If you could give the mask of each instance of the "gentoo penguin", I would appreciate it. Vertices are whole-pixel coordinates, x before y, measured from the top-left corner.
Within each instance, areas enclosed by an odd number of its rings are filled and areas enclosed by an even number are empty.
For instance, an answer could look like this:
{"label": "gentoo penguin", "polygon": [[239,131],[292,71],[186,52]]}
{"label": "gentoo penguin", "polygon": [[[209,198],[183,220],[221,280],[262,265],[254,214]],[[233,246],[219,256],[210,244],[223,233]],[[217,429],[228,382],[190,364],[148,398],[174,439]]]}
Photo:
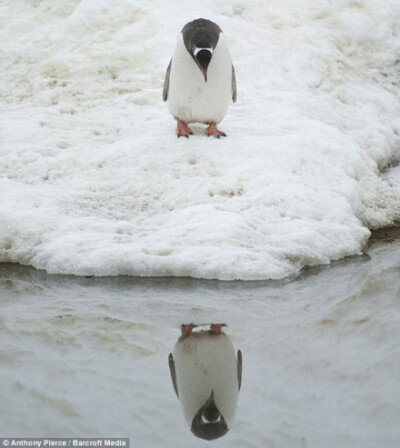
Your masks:
{"label": "gentoo penguin", "polygon": [[241,384],[242,370],[242,354],[239,349],[236,357],[233,345],[228,337],[220,328],[225,324],[212,324],[210,330],[191,332],[196,325],[182,325],[181,329],[182,333],[174,348],[173,354],[169,354],[169,366],[174,389],[182,407],[185,419],[194,435],[203,439],[210,440],[218,438],[226,434],[233,423]]}
{"label": "gentoo penguin", "polygon": [[215,137],[226,136],[224,132],[217,129],[217,125],[227,113],[228,107],[231,97],[234,103],[237,97],[235,71],[231,61],[227,40],[220,27],[212,21],[200,18],[187,23],[179,34],[175,51],[167,69],[163,92],[163,100],[168,102],[169,111],[177,121],[177,137],[184,136],[188,138],[192,131],[187,125],[194,122],[207,124],[206,135]]}

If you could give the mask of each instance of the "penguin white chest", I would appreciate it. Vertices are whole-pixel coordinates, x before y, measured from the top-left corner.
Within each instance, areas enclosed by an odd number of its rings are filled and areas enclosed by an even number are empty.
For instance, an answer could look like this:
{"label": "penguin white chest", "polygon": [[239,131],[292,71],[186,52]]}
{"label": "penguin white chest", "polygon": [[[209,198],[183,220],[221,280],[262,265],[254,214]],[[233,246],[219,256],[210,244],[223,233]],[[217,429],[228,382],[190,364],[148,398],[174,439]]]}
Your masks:
{"label": "penguin white chest", "polygon": [[178,35],[178,42],[172,59],[169,83],[168,106],[171,113],[175,118],[186,123],[218,123],[225,117],[232,94],[232,65],[228,46],[224,34],[220,33],[218,43],[214,51],[208,68],[207,81],[196,63],[185,47],[182,34]]}

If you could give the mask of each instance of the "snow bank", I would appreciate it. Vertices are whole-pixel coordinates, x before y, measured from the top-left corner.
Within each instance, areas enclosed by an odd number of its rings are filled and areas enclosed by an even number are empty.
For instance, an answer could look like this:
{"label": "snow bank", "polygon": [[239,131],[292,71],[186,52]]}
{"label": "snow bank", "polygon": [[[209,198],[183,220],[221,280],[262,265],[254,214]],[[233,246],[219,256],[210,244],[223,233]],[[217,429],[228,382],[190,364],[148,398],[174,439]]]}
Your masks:
{"label": "snow bank", "polygon": [[[51,272],[87,275],[187,276],[227,280],[281,278],[297,272],[302,266],[318,264],[361,252],[371,229],[388,225],[400,217],[400,199],[397,191],[379,178],[379,170],[400,159],[399,89],[400,31],[400,3],[393,1],[275,1],[186,1],[184,8],[181,1],[86,0],[57,2],[13,1],[0,5],[1,73],[0,80],[1,136],[0,157],[0,260],[29,264]],[[174,122],[161,98],[163,77],[175,44],[177,32],[188,20],[204,16],[218,22],[229,38],[238,81],[238,100],[220,126],[229,136],[224,140],[205,139],[201,125],[195,126],[193,138],[176,140]]]}

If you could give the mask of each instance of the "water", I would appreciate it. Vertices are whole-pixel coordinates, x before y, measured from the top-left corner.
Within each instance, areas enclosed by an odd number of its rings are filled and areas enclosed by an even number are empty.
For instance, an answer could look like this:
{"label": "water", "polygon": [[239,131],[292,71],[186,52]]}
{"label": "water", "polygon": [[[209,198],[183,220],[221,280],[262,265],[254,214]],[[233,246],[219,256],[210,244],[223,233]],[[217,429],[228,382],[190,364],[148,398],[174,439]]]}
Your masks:
{"label": "water", "polygon": [[36,437],[129,437],[133,447],[192,447],[209,446],[209,442],[196,439],[189,431],[171,383],[167,358],[180,334],[179,327],[182,322],[227,322],[226,331],[235,347],[243,352],[243,380],[234,424],[229,433],[214,444],[232,447],[399,447],[400,441],[398,419],[400,412],[400,240],[390,239],[396,233],[381,232],[374,235],[386,241],[373,241],[366,255],[343,260],[329,266],[304,270],[298,278],[270,282],[224,282],[183,279],[85,278],[51,275],[28,267],[6,264],[0,265],[0,297],[1,371],[0,432],[1,436]]}

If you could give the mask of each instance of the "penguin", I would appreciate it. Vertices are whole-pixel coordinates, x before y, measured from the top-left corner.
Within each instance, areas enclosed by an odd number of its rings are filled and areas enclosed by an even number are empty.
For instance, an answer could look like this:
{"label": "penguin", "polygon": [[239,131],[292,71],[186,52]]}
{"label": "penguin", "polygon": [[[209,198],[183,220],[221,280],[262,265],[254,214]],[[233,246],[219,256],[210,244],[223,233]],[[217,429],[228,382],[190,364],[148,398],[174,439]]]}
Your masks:
{"label": "penguin", "polygon": [[242,353],[238,349],[237,356],[229,337],[220,329],[226,324],[212,324],[209,330],[191,332],[196,326],[192,324],[181,326],[182,335],[175,345],[173,352],[169,354],[169,367],[174,390],[180,402],[186,422],[195,436],[207,440],[212,440],[223,436],[228,432],[234,420],[242,376]]}
{"label": "penguin", "polygon": [[227,112],[230,101],[236,102],[237,94],[235,70],[232,64],[226,36],[217,24],[204,18],[200,18],[187,23],[183,28],[178,36],[175,51],[166,71],[163,93],[163,100],[167,102],[169,110],[178,123],[176,133],[178,137],[188,137],[192,134],[192,130],[188,127],[188,123],[198,123],[207,124],[206,135],[218,138],[227,134],[217,128],[217,124],[223,119]]}

